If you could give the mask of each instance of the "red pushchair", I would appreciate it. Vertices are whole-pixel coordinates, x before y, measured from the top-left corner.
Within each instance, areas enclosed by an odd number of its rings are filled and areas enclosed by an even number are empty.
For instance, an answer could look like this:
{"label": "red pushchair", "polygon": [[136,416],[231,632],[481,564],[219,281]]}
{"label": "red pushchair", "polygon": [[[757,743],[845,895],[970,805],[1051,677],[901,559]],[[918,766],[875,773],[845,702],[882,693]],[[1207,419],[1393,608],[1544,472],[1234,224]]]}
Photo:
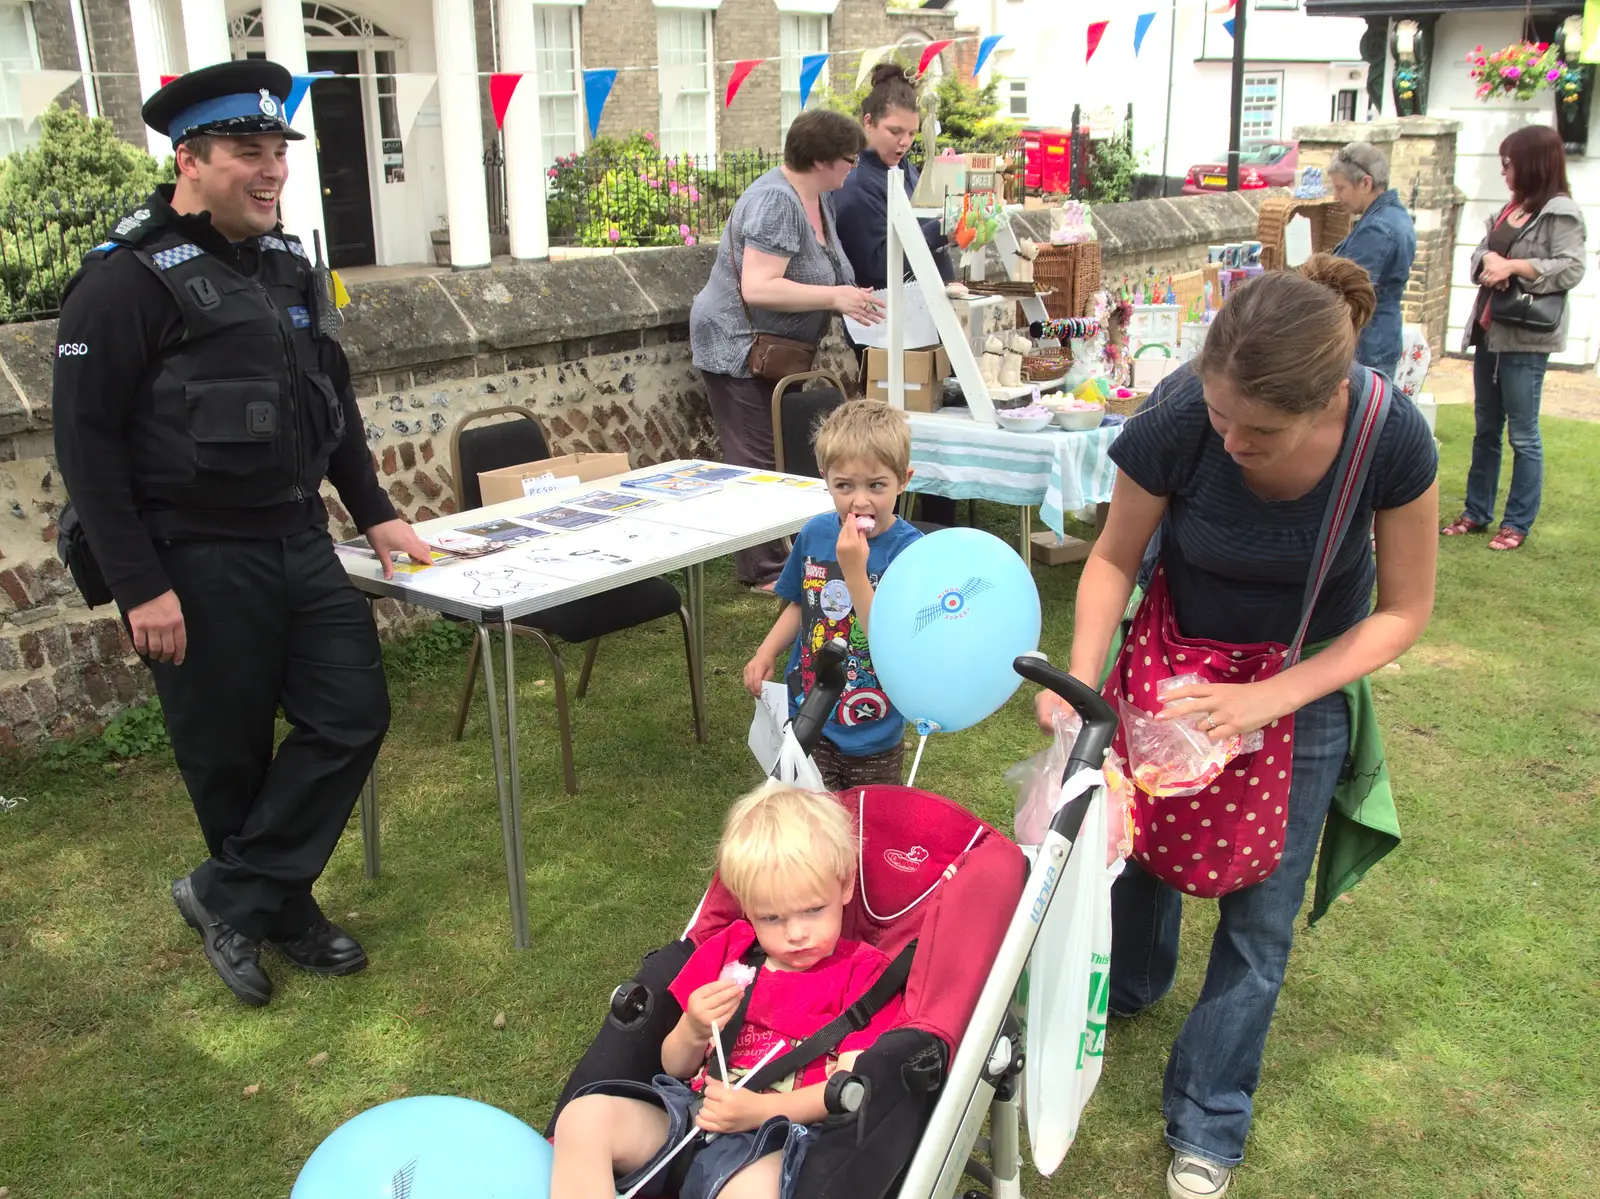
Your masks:
{"label": "red pushchair", "polygon": [[[859,826],[861,845],[856,894],[845,910],[843,936],[875,944],[893,959],[904,987],[903,1016],[829,1089],[829,1115],[805,1157],[796,1192],[802,1199],[941,1199],[955,1194],[966,1174],[997,1199],[1020,1199],[1019,1095],[1024,1031],[1012,1005],[1016,989],[1093,796],[1087,793],[1061,807],[1031,866],[1011,840],[949,799],[907,787],[871,786],[838,796]],[[660,1070],[661,1044],[682,1013],[667,988],[700,942],[741,917],[738,904],[715,878],[682,938],[647,956],[635,978],[616,989],[604,1026],[568,1081],[556,1109],[590,1082],[617,1079],[648,1081]],[[1068,700],[1084,719],[1065,774],[1101,767],[1116,726],[1115,714],[1097,694],[1038,658],[1017,658],[1016,671]],[[825,647],[816,682],[792,728],[808,753],[843,689],[843,675]],[[974,1149],[986,1153],[988,1165],[971,1160]],[[991,1116],[988,1137],[981,1138],[985,1113]]]}

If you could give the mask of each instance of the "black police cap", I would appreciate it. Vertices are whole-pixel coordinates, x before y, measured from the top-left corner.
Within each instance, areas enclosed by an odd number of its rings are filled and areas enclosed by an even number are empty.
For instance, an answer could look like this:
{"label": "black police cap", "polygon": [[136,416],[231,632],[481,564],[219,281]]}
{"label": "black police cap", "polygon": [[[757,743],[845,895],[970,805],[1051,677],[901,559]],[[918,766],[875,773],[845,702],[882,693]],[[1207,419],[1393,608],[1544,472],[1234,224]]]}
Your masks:
{"label": "black police cap", "polygon": [[242,136],[274,132],[294,141],[305,137],[289,125],[284,103],[292,85],[292,74],[279,64],[263,60],[236,60],[201,68],[172,80],[146,101],[141,114],[147,126],[169,136],[175,149],[186,138],[197,136]]}

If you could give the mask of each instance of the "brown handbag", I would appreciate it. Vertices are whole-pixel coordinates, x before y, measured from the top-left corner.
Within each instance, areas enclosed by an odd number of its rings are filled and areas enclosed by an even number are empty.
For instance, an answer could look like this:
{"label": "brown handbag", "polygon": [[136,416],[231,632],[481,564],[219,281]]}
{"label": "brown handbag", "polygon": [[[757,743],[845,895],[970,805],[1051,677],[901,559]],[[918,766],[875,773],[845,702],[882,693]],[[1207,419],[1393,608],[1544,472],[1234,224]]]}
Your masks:
{"label": "brown handbag", "polygon": [[[753,341],[747,360],[747,367],[753,377],[776,382],[790,375],[809,372],[813,367],[820,344],[755,330],[753,316],[742,294],[742,270],[734,263],[734,271],[742,307],[753,334]],[[834,268],[836,285],[841,281],[841,272],[830,241],[825,248]],[[825,237],[830,235],[826,213],[823,209]]]}
{"label": "brown handbag", "polygon": [[811,371],[818,349],[818,344],[766,333],[755,333],[747,364],[752,376],[776,382],[790,375]]}

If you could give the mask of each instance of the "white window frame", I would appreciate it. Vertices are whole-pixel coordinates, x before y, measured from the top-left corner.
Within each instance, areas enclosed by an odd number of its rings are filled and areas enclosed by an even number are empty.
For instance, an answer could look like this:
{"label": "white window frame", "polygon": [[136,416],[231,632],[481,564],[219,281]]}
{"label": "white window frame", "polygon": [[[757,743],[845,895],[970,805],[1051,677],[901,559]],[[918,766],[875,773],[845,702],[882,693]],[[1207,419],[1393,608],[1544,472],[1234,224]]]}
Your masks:
{"label": "white window frame", "polygon": [[[811,54],[828,53],[830,44],[830,24],[828,15],[785,12],[779,17],[780,74],[779,145],[783,141],[792,122],[802,110],[799,77],[804,57]],[[813,88],[813,95],[818,88],[826,89],[829,83],[828,63],[824,63]],[[812,47],[810,35],[820,30],[820,45]],[[796,37],[802,30],[809,36]]]}
{"label": "white window frame", "polygon": [[[1244,99],[1240,123],[1240,145],[1253,141],[1276,140],[1281,136],[1284,75],[1283,71],[1258,71],[1245,73],[1242,86]],[[1251,92],[1252,86],[1258,88],[1271,87],[1271,105],[1258,100],[1252,103]],[[1261,119],[1260,114],[1270,113],[1270,121]],[[1259,115],[1252,120],[1252,113]]]}
{"label": "white window frame", "polygon": [[[704,90],[705,124],[705,142],[698,145],[686,145],[675,131],[669,135],[668,97],[665,90],[667,73],[658,69],[657,74],[659,100],[658,119],[660,144],[665,153],[713,156],[717,153],[717,115],[715,103],[715,67],[716,59],[713,9],[709,8],[656,4],[657,64],[666,64],[666,54],[662,47],[663,19],[669,16],[681,20],[697,19],[703,22],[705,48],[704,77],[696,91]],[[681,93],[673,102],[683,99]]]}
{"label": "white window frame", "polygon": [[1252,7],[1258,10],[1281,10],[1288,11],[1299,10],[1301,6],[1300,0],[1253,0]]}
{"label": "white window frame", "polygon": [[[39,124],[37,120],[29,124],[23,122],[19,83],[8,81],[11,88],[17,89],[18,98],[16,110],[0,112],[9,146],[0,145],[0,156],[33,146],[39,139]],[[21,57],[0,59],[0,71],[8,75],[19,70],[28,71],[40,69],[37,35],[30,4],[22,3],[15,4],[7,3],[6,7],[16,9],[21,15],[29,58],[25,62]]]}
{"label": "white window frame", "polygon": [[[582,152],[589,143],[582,80],[581,6],[562,3],[535,3],[533,7],[534,17],[536,80],[541,108],[542,167],[553,166],[556,158],[569,152]],[[570,23],[572,90],[560,92],[547,89],[542,57],[550,52],[544,44],[544,24],[546,20],[553,22],[566,21]],[[574,119],[573,143],[570,151],[551,144],[554,136],[566,138],[566,134],[552,134],[549,116],[555,104],[570,102]]]}
{"label": "white window frame", "polygon": [[[1010,119],[1029,120],[1029,79],[1006,76],[1004,80],[1005,94],[1005,116]],[[1015,104],[1020,97],[1021,103],[1021,111]]]}

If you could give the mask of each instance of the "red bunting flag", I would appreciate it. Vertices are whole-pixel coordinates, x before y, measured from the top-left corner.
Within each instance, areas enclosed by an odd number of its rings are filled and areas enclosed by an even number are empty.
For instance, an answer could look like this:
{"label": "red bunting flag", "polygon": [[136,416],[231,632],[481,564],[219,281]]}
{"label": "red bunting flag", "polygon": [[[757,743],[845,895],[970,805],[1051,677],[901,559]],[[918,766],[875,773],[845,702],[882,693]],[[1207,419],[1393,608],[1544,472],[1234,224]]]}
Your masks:
{"label": "red bunting flag", "polygon": [[490,91],[491,105],[497,129],[502,128],[507,110],[519,83],[523,76],[521,73],[490,74]]}
{"label": "red bunting flag", "polygon": [[734,65],[727,86],[725,97],[725,108],[730,107],[742,84],[752,71],[765,60],[759,59],[737,61]]}
{"label": "red bunting flag", "polygon": [[159,75],[159,86],[163,87],[180,77],[178,75],[168,74]]}
{"label": "red bunting flag", "polygon": [[1086,63],[1091,60],[1099,45],[1110,23],[1107,19],[1090,23],[1087,29],[1087,44]]}
{"label": "red bunting flag", "polygon": [[1235,8],[1236,0],[1221,0],[1221,2],[1212,7],[1208,10],[1210,14],[1215,15],[1224,14],[1230,12]]}
{"label": "red bunting flag", "polygon": [[926,73],[934,59],[946,48],[952,44],[952,40],[948,39],[930,42],[924,49],[919,62],[918,71],[919,75]]}

